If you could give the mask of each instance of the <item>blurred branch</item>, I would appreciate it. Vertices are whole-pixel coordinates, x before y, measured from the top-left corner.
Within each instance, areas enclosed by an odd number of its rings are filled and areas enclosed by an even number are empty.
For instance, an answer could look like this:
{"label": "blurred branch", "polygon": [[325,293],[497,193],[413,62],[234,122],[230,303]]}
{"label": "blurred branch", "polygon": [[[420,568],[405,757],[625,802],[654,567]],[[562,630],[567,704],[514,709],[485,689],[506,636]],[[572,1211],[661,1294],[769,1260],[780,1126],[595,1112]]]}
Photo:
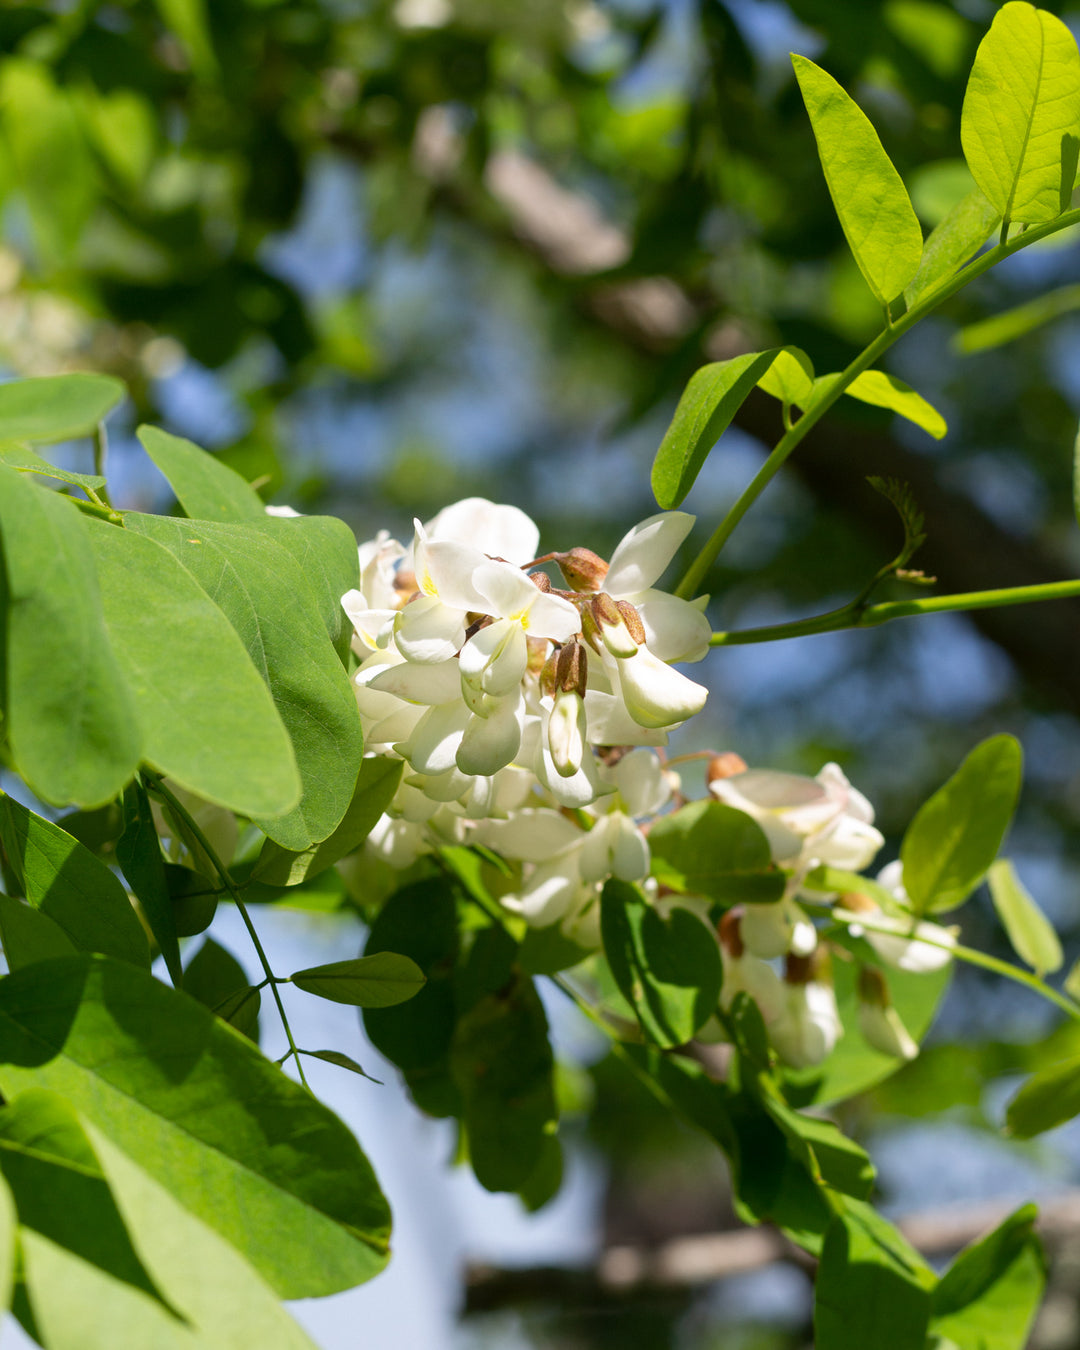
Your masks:
{"label": "blurred branch", "polygon": [[[761,1269],[783,1260],[811,1270],[813,1261],[774,1229],[763,1227],[678,1237],[657,1247],[615,1246],[607,1249],[592,1268],[574,1269],[552,1266],[514,1269],[475,1264],[466,1270],[465,1313],[487,1312],[532,1301],[549,1301],[567,1305],[619,1301],[650,1292],[688,1292],[695,1287]],[[926,1257],[947,1256],[998,1226],[1017,1206],[997,1200],[970,1204],[952,1205],[915,1212],[897,1223],[907,1239]],[[1049,1246],[1080,1231],[1080,1189],[1068,1191],[1042,1205],[1037,1230]]]}

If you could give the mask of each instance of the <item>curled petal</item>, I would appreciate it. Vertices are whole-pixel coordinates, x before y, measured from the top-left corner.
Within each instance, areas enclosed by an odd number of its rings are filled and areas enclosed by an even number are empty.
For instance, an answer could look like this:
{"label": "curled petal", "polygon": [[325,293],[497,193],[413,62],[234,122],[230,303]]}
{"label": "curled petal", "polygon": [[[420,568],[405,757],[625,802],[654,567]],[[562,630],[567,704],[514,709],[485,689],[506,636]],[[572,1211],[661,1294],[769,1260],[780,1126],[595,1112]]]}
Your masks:
{"label": "curled petal", "polygon": [[395,745],[394,750],[403,756],[417,773],[434,776],[444,773],[454,767],[456,754],[461,743],[466,725],[472,715],[462,702],[431,707],[421,716],[408,740]]}
{"label": "curled petal", "polygon": [[[650,746],[661,746],[667,744],[668,736],[665,730],[644,728],[631,717],[622,699],[614,694],[591,688],[585,694],[585,703],[589,744],[604,746],[625,745]],[[590,663],[590,672],[596,663]]]}
{"label": "curled petal", "polygon": [[528,657],[527,641],[521,623],[513,619],[503,619],[493,623],[475,633],[461,649],[459,663],[462,682],[469,682],[495,698],[513,692],[526,672]]}
{"label": "curled petal", "polygon": [[451,659],[439,662],[423,663],[408,661],[388,667],[368,682],[370,688],[396,697],[412,704],[431,706],[454,702],[459,697],[460,689],[458,663]]}
{"label": "curled petal", "polygon": [[447,606],[436,596],[422,595],[413,600],[398,613],[395,620],[395,642],[400,652],[408,661],[430,663],[446,661],[454,656],[465,640],[465,611]]}
{"label": "curled petal", "polygon": [[477,840],[507,858],[529,862],[541,862],[548,860],[581,843],[585,837],[583,831],[559,812],[549,808],[533,808],[519,811],[506,820],[488,820],[478,826],[475,833]]}
{"label": "curled petal", "polygon": [[580,769],[584,755],[589,753],[586,740],[587,726],[584,700],[575,691],[557,691],[548,723],[548,748],[557,773],[562,777],[570,777]]}
{"label": "curled petal", "polygon": [[637,610],[646,632],[646,642],[651,652],[664,662],[697,662],[707,654],[712,631],[710,622],[695,604],[658,590],[648,590],[629,598]]}
{"label": "curled petal", "polygon": [[860,1001],[858,1005],[858,1021],[860,1030],[867,1043],[882,1053],[897,1058],[908,1060],[916,1059],[920,1048],[910,1034],[896,1010],[893,1006]]}
{"label": "curled petal", "polygon": [[566,859],[540,864],[517,894],[503,896],[501,902],[506,908],[523,915],[531,927],[546,927],[556,922],[583,899],[583,886],[573,859]]}
{"label": "curled petal", "polygon": [[706,702],[708,690],[658,659],[645,647],[639,647],[635,655],[617,660],[621,693],[632,718],[640,725],[656,729],[681,723],[701,710]]}
{"label": "curled petal", "polygon": [[641,746],[626,754],[605,774],[613,783],[623,800],[628,814],[635,817],[659,814],[669,802],[672,794],[671,778],[664,770],[658,755],[650,749]]}
{"label": "curled petal", "polygon": [[627,597],[652,587],[666,569],[694,525],[695,517],[684,512],[658,512],[632,528],[614,550],[604,584],[605,590],[616,598]]}

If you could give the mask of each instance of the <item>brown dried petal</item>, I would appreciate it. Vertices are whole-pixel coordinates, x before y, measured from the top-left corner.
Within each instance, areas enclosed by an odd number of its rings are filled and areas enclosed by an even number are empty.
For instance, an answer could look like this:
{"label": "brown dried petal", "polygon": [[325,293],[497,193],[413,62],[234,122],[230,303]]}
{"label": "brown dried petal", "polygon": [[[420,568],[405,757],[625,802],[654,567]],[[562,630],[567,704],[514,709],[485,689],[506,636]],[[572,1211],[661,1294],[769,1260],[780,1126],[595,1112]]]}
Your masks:
{"label": "brown dried petal", "polygon": [[567,692],[577,692],[583,699],[586,689],[588,666],[587,650],[582,642],[574,638],[561,648],[557,661],[556,682],[558,689]]}
{"label": "brown dried petal", "polygon": [[643,645],[646,641],[646,633],[640,616],[635,607],[625,600],[616,600],[615,605],[634,641],[639,645]]}
{"label": "brown dried petal", "polygon": [[568,585],[575,591],[599,591],[608,570],[608,564],[594,552],[584,547],[576,547],[565,552],[554,554],[554,560],[559,566]]}
{"label": "brown dried petal", "polygon": [[709,760],[706,772],[706,784],[732,777],[746,771],[748,767],[745,761],[737,753],[728,751],[713,755]]}

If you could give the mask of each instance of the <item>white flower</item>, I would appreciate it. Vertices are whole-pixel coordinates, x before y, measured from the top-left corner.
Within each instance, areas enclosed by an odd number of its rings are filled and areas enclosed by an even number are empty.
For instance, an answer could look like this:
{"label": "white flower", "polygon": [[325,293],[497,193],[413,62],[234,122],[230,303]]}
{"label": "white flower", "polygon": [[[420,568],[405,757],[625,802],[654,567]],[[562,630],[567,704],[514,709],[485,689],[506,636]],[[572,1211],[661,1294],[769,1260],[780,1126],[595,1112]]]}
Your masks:
{"label": "white flower", "polygon": [[702,611],[705,601],[692,603],[654,588],[655,583],[667,568],[695,522],[695,516],[675,511],[656,514],[639,523],[626,534],[613,553],[602,589],[614,599],[627,601],[639,612],[646,635],[646,644],[652,654],[664,662],[699,661],[707,653],[712,628]]}
{"label": "white flower", "polygon": [[606,673],[634,722],[647,729],[661,729],[676,726],[702,710],[709,691],[661,660],[645,645],[639,645],[630,656],[615,656],[605,650],[601,655]]}
{"label": "white flower", "polygon": [[[915,973],[926,973],[941,969],[951,961],[956,943],[955,931],[932,922],[896,914],[887,915],[870,896],[861,893],[841,897],[840,904],[843,908],[866,914],[874,926],[850,925],[856,936],[864,937],[882,960],[899,969]],[[882,869],[877,878],[878,884],[890,891],[901,906],[908,906],[910,902],[902,883],[902,863],[897,859]],[[880,932],[882,928],[890,929],[887,933]]]}
{"label": "white flower", "polygon": [[797,956],[808,956],[817,947],[817,931],[800,906],[789,896],[775,902],[747,904],[740,927],[743,942],[749,951],[763,960],[769,960],[791,953]]}
{"label": "white flower", "polygon": [[908,1031],[892,1003],[885,977],[873,967],[862,967],[859,972],[857,989],[858,997],[857,1013],[860,1030],[865,1040],[874,1048],[887,1055],[906,1060],[914,1059],[918,1055],[919,1047]]}
{"label": "white flower", "polygon": [[664,767],[658,755],[651,749],[639,746],[625,754],[611,767],[602,769],[602,776],[614,785],[625,806],[627,813],[634,817],[655,816],[666,808],[678,783],[678,776]]}
{"label": "white flower", "polygon": [[885,841],[873,825],[873,809],[865,797],[852,787],[837,765],[830,763],[815,778],[769,770],[750,770],[709,783],[710,791],[720,800],[752,816],[766,833],[774,863],[802,871],[821,863],[856,872],[869,864]]}
{"label": "white flower", "polygon": [[533,521],[516,506],[495,504],[484,498],[474,497],[464,499],[442,509],[427,525],[426,532],[431,541],[449,541],[467,545],[493,558],[502,558],[519,568],[537,556],[539,530]]}
{"label": "white flower", "polygon": [[784,1062],[794,1068],[809,1068],[820,1063],[831,1053],[843,1031],[832,986],[821,981],[812,979],[804,983],[785,981],[785,1001],[782,1010],[769,1027],[770,1040]]}
{"label": "white flower", "polygon": [[409,661],[424,663],[443,661],[455,656],[465,641],[466,617],[469,612],[484,612],[484,601],[472,583],[473,574],[488,560],[480,550],[449,540],[429,541],[422,524],[416,519],[413,553],[417,594],[395,617],[394,636],[397,647]]}

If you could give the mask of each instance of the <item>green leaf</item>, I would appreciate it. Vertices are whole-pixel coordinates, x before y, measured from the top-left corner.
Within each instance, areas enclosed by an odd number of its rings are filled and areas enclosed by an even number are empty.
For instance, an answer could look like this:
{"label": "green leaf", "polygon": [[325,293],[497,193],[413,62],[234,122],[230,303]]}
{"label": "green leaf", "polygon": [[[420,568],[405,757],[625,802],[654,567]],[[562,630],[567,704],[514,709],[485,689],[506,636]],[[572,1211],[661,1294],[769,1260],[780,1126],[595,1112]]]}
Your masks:
{"label": "green leaf", "polygon": [[1011,862],[1002,858],[990,867],[987,878],[994,906],[1016,953],[1041,977],[1062,967],[1064,956],[1060,941],[1052,925],[1019,879]]}
{"label": "green leaf", "polygon": [[202,933],[210,926],[216,914],[219,898],[215,890],[216,881],[211,881],[205,876],[179,864],[166,864],[166,878],[174,908],[174,919],[178,938],[191,937]]}
{"label": "green leaf", "polygon": [[272,1288],[236,1248],[182,1205],[166,1185],[154,1179],[100,1131],[87,1124],[87,1132],[140,1258],[177,1312],[186,1319],[203,1343],[218,1350],[244,1350],[255,1345],[261,1350],[315,1350],[314,1344],[282,1308]]}
{"label": "green leaf", "polygon": [[704,895],[720,903],[771,902],[781,898],[785,882],[784,874],[773,866],[768,841],[760,826],[748,814],[716,801],[697,801],[655,821],[648,837],[656,875],[668,886],[687,893]]}
{"label": "green leaf", "polygon": [[471,1163],[478,1181],[488,1191],[515,1191],[526,1185],[541,1159],[545,1139],[557,1117],[553,1080],[553,1057],[548,1039],[546,1015],[531,979],[519,973],[511,985],[479,1000],[456,1024],[451,1051],[451,1070],[461,1095]]}
{"label": "green leaf", "polygon": [[961,122],[961,139],[965,157],[978,186],[1005,222],[1037,223],[1057,217],[1069,202],[1076,168],[1075,144],[1080,114],[1080,53],[1071,32],[1058,18],[1029,4],[1013,0],[1000,8],[978,49],[965,94]]}
{"label": "green leaf", "polygon": [[426,983],[426,977],[413,960],[406,956],[390,952],[380,952],[368,956],[330,963],[296,972],[290,977],[293,984],[308,993],[331,1001],[357,1006],[379,1008],[397,1005],[415,996]]}
{"label": "green leaf", "polygon": [[386,1260],[389,1213],[368,1162],[347,1128],[326,1108],[262,1057],[258,1050],[196,1002],[133,967],[97,958],[82,957],[33,965],[0,981],[0,1089],[6,1098],[35,1085],[58,1092],[95,1127],[166,1188],[187,1210],[234,1245],[283,1298],[311,1297],[347,1289],[379,1272]]}
{"label": "green leaf", "polygon": [[288,808],[298,800],[300,784],[292,747],[273,700],[232,625],[193,577],[166,548],[141,535],[97,521],[86,522],[100,582],[102,607],[112,644],[132,694],[132,713],[142,731],[144,759],[179,785],[215,803],[251,815]]}
{"label": "green leaf", "polygon": [[93,373],[79,373],[26,379],[0,384],[0,441],[27,441],[40,444],[57,442],[91,434],[105,417],[126,395],[125,385],[114,377]]}
{"label": "green leaf", "polygon": [[95,490],[105,486],[106,478],[96,475],[89,475],[70,472],[56,467],[24,445],[8,443],[0,445],[0,462],[22,471],[28,471],[44,477]]}
{"label": "green leaf", "polygon": [[17,1217],[13,1199],[6,1183],[0,1179],[0,1313],[8,1310],[11,1305],[16,1248]]}
{"label": "green leaf", "polygon": [[1020,1208],[984,1239],[966,1248],[943,1275],[933,1295],[932,1333],[948,1339],[960,1350],[1024,1350],[1046,1281],[1046,1270],[1041,1245],[1032,1228],[1038,1213],[1033,1204]]}
{"label": "green leaf", "polygon": [[864,371],[846,388],[845,393],[862,402],[894,411],[920,427],[936,439],[940,439],[946,434],[947,426],[943,417],[920,395],[900,379],[878,370]]}
{"label": "green leaf", "polygon": [[1080,1058],[1073,1058],[1052,1066],[1032,1075],[1008,1104],[1006,1120],[1007,1132],[1016,1139],[1030,1139],[1080,1115]]}
{"label": "green leaf", "polygon": [[1055,319],[1080,308],[1080,285],[1075,284],[1053,290],[1026,303],[1004,311],[960,329],[952,339],[952,348],[966,355],[992,349],[1017,339]]}
{"label": "green leaf", "polygon": [[360,1064],[349,1056],[335,1050],[301,1051],[308,1056],[347,1070],[381,1086],[381,1080],[375,1079],[364,1070]]}
{"label": "green leaf", "polygon": [[665,918],[643,896],[637,888],[613,879],[605,884],[601,900],[601,921],[604,951],[620,991],[631,1004],[644,1030],[655,1043],[668,1048],[687,1043],[717,1010],[722,976],[719,946],[716,937],[695,913],[673,905]]}
{"label": "green leaf", "polygon": [[803,407],[813,394],[814,371],[812,362],[805,352],[796,347],[785,347],[776,356],[772,364],[758,382],[759,387],[784,403]]}
{"label": "green leaf", "polygon": [[550,975],[572,968],[588,958],[592,952],[565,937],[556,922],[542,928],[528,928],[521,943],[520,959],[523,970],[531,975]]}
{"label": "green leaf", "polygon": [[423,881],[399,890],[388,899],[374,921],[365,949],[366,956],[389,951],[409,955],[428,981],[415,997],[393,1008],[365,1008],[363,1015],[365,1030],[375,1048],[405,1072],[425,1069],[443,1059],[449,1048],[456,1018],[452,974],[458,943],[456,908],[452,891],[444,880]]}
{"label": "green leaf", "polygon": [[817,1350],[848,1350],[852,1347],[871,1346],[876,1350],[908,1350],[925,1345],[931,1306],[932,1272],[896,1230],[867,1205],[847,1200],[843,1213],[835,1218],[827,1233],[816,1280],[814,1321]]}
{"label": "green leaf", "polygon": [[303,788],[299,806],[271,814],[267,807],[252,813],[261,829],[284,848],[299,853],[326,839],[338,827],[352,800],[362,759],[363,738],[352,687],[320,619],[316,598],[293,557],[258,526],[169,519],[129,513],[126,524],[168,548],[191,573],[230,620],[267,683],[292,742]]}
{"label": "green leaf", "polygon": [[341,822],[330,836],[319,844],[301,852],[290,852],[272,841],[265,843],[253,874],[256,879],[269,885],[294,886],[317,876],[342,858],[350,854],[363,843],[395,795],[403,772],[403,761],[395,761],[383,756],[371,756],[363,759],[352,799]]}
{"label": "green leaf", "polygon": [[738,409],[755,385],[771,366],[780,349],[748,354],[702,367],[694,373],[685,389],[655,457],[651,479],[653,493],[660,507],[666,510],[678,507],[690,490],[708,455],[729,425]]}
{"label": "green leaf", "polygon": [[28,810],[9,796],[0,794],[0,841],[29,904],[55,922],[78,950],[103,953],[137,965],[150,966],[147,938],[122,884],[107,866],[61,828]]}
{"label": "green leaf", "polygon": [[6,580],[7,733],[15,768],[39,798],[51,803],[99,806],[115,797],[132,776],[140,756],[139,734],[130,711],[131,694],[106,634],[86,519],[72,501],[37,485],[13,469],[0,465],[0,536]]}
{"label": "green leaf", "polygon": [[78,950],[59,925],[39,910],[19,900],[0,894],[0,940],[10,971],[35,962],[74,954]]}
{"label": "green leaf", "polygon": [[1076,1001],[1080,1003],[1080,960],[1076,960],[1063,982],[1063,988],[1066,993]]}
{"label": "green leaf", "polygon": [[265,512],[262,500],[243,478],[218,458],[186,439],[172,435],[158,428],[144,425],[139,427],[137,434],[148,454],[168,482],[186,516],[193,519],[220,521],[264,520]]}
{"label": "green leaf", "polygon": [[175,911],[165,872],[165,865],[147,794],[140,782],[134,782],[124,791],[125,829],[116,845],[117,861],[129,886],[136,896],[164,959],[174,985],[180,986],[182,975]]}
{"label": "green leaf", "polygon": [[311,586],[327,633],[343,661],[347,658],[354,629],[345,614],[341,601],[343,594],[360,585],[357,541],[352,531],[342,520],[327,516],[299,516],[279,518],[265,517],[261,527],[273,540],[291,553]]}
{"label": "green leaf", "polygon": [[251,1040],[258,1042],[258,1018],[260,999],[258,992],[251,989],[245,970],[231,953],[212,938],[208,938],[185,968],[183,978],[184,992],[215,1012],[222,1020],[227,1021]]}
{"label": "green leaf", "polygon": [[22,1229],[30,1229],[113,1278],[150,1297],[171,1314],[161,1292],[137,1255],[86,1134],[69,1106],[56,1093],[31,1089],[0,1110],[0,1169],[13,1195]]}
{"label": "green leaf", "polygon": [[793,66],[809,114],[828,188],[844,233],[859,268],[878,301],[885,306],[897,298],[917,273],[922,253],[922,232],[906,189],[868,118],[833,78],[805,57],[792,55]]}
{"label": "green leaf", "polygon": [[919,269],[904,294],[909,308],[953,276],[959,268],[979,251],[1000,223],[1000,214],[977,187],[957,203],[931,232],[925,242]]}
{"label": "green leaf", "polygon": [[1012,736],[1000,735],[985,740],[970,753],[952,778],[921,807],[905,834],[901,848],[904,884],[916,913],[940,913],[962,904],[981,881],[995,858],[1013,816],[1021,785],[1022,752],[1019,743]]}

